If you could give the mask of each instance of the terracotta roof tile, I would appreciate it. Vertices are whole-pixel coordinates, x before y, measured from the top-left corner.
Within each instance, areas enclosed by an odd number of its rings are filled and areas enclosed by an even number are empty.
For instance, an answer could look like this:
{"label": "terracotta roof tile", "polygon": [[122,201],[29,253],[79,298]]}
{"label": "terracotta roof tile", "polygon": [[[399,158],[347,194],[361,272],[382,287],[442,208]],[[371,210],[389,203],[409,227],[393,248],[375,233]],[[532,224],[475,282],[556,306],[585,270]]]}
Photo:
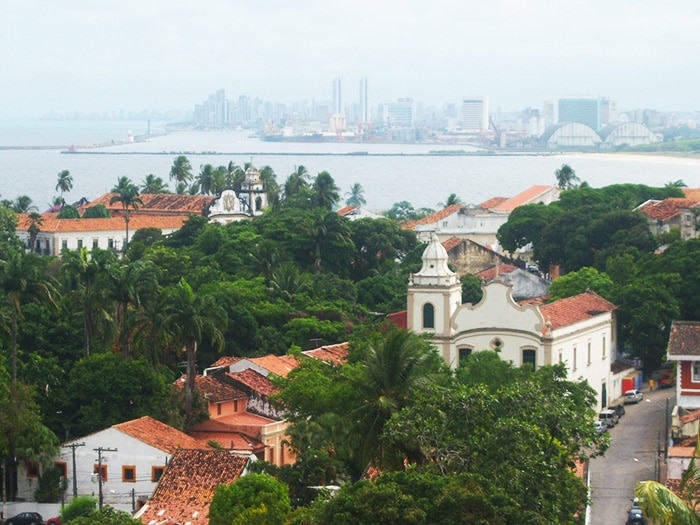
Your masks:
{"label": "terracotta roof tile", "polygon": [[209,509],[216,487],[222,484],[230,484],[240,477],[248,463],[248,458],[225,450],[192,450],[180,449],[174,454],[157,487],[139,517],[147,525],[171,522],[180,524],[205,525],[209,524],[208,515]]}
{"label": "terracotta roof tile", "polygon": [[478,205],[478,207],[484,209],[488,210],[494,208],[509,199],[505,197],[493,197],[485,201]]}
{"label": "terracotta roof tile", "polygon": [[617,307],[612,303],[604,299],[593,292],[588,291],[578,295],[558,300],[540,307],[541,312],[546,322],[551,322],[551,328],[555,329],[573,324],[593,317],[601,313],[614,311]]}
{"label": "terracotta roof tile", "polygon": [[466,239],[461,239],[454,236],[450,238],[441,243],[447,252],[448,252],[460,245],[466,243]]}
{"label": "terracotta roof tile", "polygon": [[639,206],[636,210],[643,213],[652,219],[659,220],[663,222],[667,222],[680,214],[682,208],[693,208],[700,205],[696,200],[685,198],[669,198],[662,200],[650,200]]}
{"label": "terracotta roof tile", "polygon": [[684,193],[686,198],[694,200],[696,202],[700,202],[700,188],[694,188],[696,189],[688,188],[681,188]]}
{"label": "terracotta roof tile", "polygon": [[358,208],[358,206],[352,206],[348,205],[338,210],[337,211],[336,213],[341,216],[345,216]]}
{"label": "terracotta roof tile", "polygon": [[503,264],[491,267],[476,274],[475,275],[485,281],[490,281],[494,279],[499,275],[503,275],[511,272],[518,269],[518,267],[513,265],[507,264]]}
{"label": "terracotta roof tile", "polygon": [[[140,194],[139,197],[143,203],[132,215],[156,213],[163,214],[194,214],[205,215],[210,205],[218,198],[214,196],[186,195],[176,194]],[[81,208],[83,209],[101,204],[111,211],[116,212],[123,212],[121,204],[117,202],[110,204],[111,199],[118,194],[108,193],[92,201]]]}
{"label": "terracotta roof tile", "polygon": [[395,325],[400,328],[407,329],[408,327],[407,320],[408,314],[407,310],[391,313],[387,315],[387,320]]}
{"label": "terracotta roof tile", "polygon": [[299,364],[293,356],[278,356],[270,354],[262,357],[253,358],[249,358],[250,361],[276,375],[281,377],[285,377]]}
{"label": "terracotta roof tile", "polygon": [[[202,376],[198,375],[195,379],[195,385],[198,391],[209,401],[216,403],[233,400],[246,398],[246,394],[218,375],[212,375]],[[183,381],[176,382],[177,386],[184,385]]]}
{"label": "terracotta roof tile", "polygon": [[318,359],[335,365],[339,365],[347,363],[349,351],[349,342],[339,343],[339,344],[323,346],[318,348],[302,352],[306,356]]}
{"label": "terracotta roof tile", "polygon": [[195,431],[196,437],[204,442],[215,441],[221,447],[226,449],[240,452],[253,453],[259,452],[267,448],[262,442],[255,438],[244,433],[236,431]]}
{"label": "terracotta roof tile", "polygon": [[254,392],[261,394],[263,396],[269,396],[278,392],[279,390],[273,386],[272,382],[266,377],[249,368],[242,371],[226,373],[226,376],[234,380],[247,387]]}
{"label": "terracotta roof tile", "polygon": [[462,210],[465,206],[461,204],[455,204],[447,207],[432,214],[422,218],[416,221],[416,224],[431,224],[439,221],[449,216]]}
{"label": "terracotta roof tile", "polygon": [[680,417],[680,421],[683,423],[686,423],[694,421],[700,420],[700,410],[696,410],[691,412],[690,412]]}
{"label": "terracotta roof tile", "polygon": [[551,190],[554,186],[539,185],[531,187],[517,195],[502,202],[490,209],[497,211],[501,211],[510,212],[516,208],[523,205],[535,202],[543,194]]}
{"label": "terracotta roof tile", "polygon": [[228,367],[233,364],[239,361],[244,358],[239,357],[229,356],[223,356],[211,365],[210,368],[224,367]]}
{"label": "terracotta roof tile", "polygon": [[[125,222],[123,217],[119,217],[88,219],[58,219],[56,214],[42,214],[43,223],[39,227],[41,232],[80,232],[125,230]],[[150,227],[162,229],[179,229],[188,218],[188,215],[146,215],[132,214],[130,220],[130,230],[135,231],[139,229]],[[19,214],[17,231],[27,231],[31,223],[27,214]]]}
{"label": "terracotta roof tile", "polygon": [[171,454],[180,448],[197,449],[209,449],[208,445],[188,435],[149,416],[145,416],[140,418],[119,424],[112,427],[156,448]]}
{"label": "terracotta roof tile", "polygon": [[670,332],[668,348],[668,356],[696,356],[700,355],[700,322],[696,321],[673,321]]}

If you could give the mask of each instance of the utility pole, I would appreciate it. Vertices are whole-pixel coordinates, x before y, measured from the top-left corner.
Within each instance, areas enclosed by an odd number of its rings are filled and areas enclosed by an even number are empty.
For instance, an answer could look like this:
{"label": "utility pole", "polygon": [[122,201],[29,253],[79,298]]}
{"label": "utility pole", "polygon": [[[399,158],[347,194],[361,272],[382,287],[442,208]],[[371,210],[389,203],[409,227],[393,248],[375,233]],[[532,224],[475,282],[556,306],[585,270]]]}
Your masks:
{"label": "utility pole", "polygon": [[73,443],[69,445],[63,445],[63,448],[70,448],[72,451],[72,457],[73,479],[73,497],[76,498],[77,496],[77,481],[76,458],[76,448],[86,444],[82,442],[80,443]]}
{"label": "utility pole", "polygon": [[103,491],[102,487],[103,483],[102,468],[102,452],[117,452],[119,449],[113,448],[98,447],[92,450],[98,452],[98,460],[97,458],[98,466],[99,492],[99,509],[102,509],[103,505]]}

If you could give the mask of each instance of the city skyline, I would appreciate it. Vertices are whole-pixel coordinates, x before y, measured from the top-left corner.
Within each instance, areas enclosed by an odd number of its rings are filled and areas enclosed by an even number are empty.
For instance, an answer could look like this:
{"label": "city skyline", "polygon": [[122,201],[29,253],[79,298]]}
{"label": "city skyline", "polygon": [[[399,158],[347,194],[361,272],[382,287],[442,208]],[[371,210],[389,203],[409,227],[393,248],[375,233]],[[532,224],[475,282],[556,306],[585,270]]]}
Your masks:
{"label": "city skyline", "polygon": [[570,97],[605,96],[619,101],[621,111],[648,107],[662,111],[691,111],[700,109],[696,96],[698,60],[693,51],[699,42],[700,4],[686,0],[664,5],[649,1],[622,0],[612,3],[596,0],[578,5],[542,0],[526,3],[504,0],[486,3],[437,1],[430,4],[417,0],[328,4],[317,0],[305,0],[292,4],[275,0],[258,5],[240,1],[210,0],[185,4],[154,0],[143,3],[132,0],[106,4],[73,0],[66,2],[8,0],[2,7],[6,28],[0,37],[0,68],[6,81],[0,84],[0,116],[39,116],[50,112],[163,111],[189,109],[217,88],[233,95],[248,95],[280,103],[331,98],[333,78],[342,80],[342,100],[359,103],[359,82],[369,79],[370,105],[409,97],[433,106],[475,95],[489,97],[491,111],[516,111],[526,107],[542,108],[542,101]]}

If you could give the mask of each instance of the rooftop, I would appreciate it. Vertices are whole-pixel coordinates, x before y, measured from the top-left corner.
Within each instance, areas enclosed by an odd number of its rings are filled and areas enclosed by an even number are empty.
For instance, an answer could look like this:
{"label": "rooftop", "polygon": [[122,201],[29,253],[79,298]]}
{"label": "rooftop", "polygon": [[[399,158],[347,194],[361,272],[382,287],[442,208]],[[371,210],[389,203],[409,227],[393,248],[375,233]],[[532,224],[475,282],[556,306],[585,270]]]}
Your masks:
{"label": "rooftop", "polygon": [[700,322],[696,321],[673,321],[670,332],[668,348],[668,356],[696,356],[700,355]]}
{"label": "rooftop", "polygon": [[[135,212],[132,212],[132,217],[141,214],[149,214],[153,213],[164,214],[192,214],[205,215],[210,205],[218,198],[214,196],[207,196],[183,194],[139,194],[138,196],[143,203]],[[82,207],[82,209],[94,206],[100,204],[104,205],[107,209],[113,212],[123,212],[123,207],[119,202],[109,203],[113,197],[118,196],[116,193],[108,193],[101,196]]]}
{"label": "rooftop", "polygon": [[[40,231],[48,233],[73,232],[116,231],[125,230],[125,222],[124,217],[119,217],[87,219],[59,219],[55,213],[42,214],[42,222],[39,226]],[[131,214],[129,228],[133,231],[149,227],[163,229],[179,229],[189,217],[185,215],[149,215]],[[27,231],[31,223],[28,214],[18,214],[17,231]]]}
{"label": "rooftop", "polygon": [[349,342],[339,343],[340,344],[322,346],[318,348],[301,352],[306,356],[314,358],[336,365],[345,364],[347,361],[349,350]]}
{"label": "rooftop", "polygon": [[667,222],[680,214],[682,208],[693,208],[700,205],[697,200],[686,198],[669,198],[662,200],[651,200],[647,201],[638,207],[637,210],[645,214],[650,218],[658,221]]}
{"label": "rooftop", "polygon": [[588,291],[578,295],[558,300],[551,303],[540,306],[540,310],[546,322],[551,323],[551,328],[555,329],[592,318],[602,313],[611,312],[617,309],[615,305],[591,291]]}
{"label": "rooftop", "polygon": [[145,416],[140,418],[112,426],[114,428],[135,438],[158,449],[171,454],[175,453],[179,448],[198,449],[209,449],[210,447],[204,443],[184,433],[149,416]]}

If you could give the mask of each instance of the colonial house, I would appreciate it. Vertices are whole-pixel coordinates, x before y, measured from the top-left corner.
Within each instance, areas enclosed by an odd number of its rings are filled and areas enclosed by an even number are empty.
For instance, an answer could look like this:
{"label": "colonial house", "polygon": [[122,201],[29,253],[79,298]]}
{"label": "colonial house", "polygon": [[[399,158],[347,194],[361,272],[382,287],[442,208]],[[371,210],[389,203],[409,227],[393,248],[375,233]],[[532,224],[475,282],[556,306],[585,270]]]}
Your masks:
{"label": "colonial house", "polygon": [[[98,495],[101,489],[104,503],[122,507],[130,504],[135,499],[144,499],[152,493],[174,454],[179,448],[198,449],[212,449],[202,442],[147,415],[62,444],[60,455],[54,462],[67,482],[67,493],[79,495]],[[21,497],[32,499],[40,473],[37,465],[27,465],[26,469],[19,469],[18,486]]]}
{"label": "colonial house", "polygon": [[176,452],[152,495],[145,504],[134,516],[146,525],[174,525],[178,524],[205,525],[209,524],[209,509],[217,486],[231,484],[245,474],[249,459],[226,450],[190,450],[182,448]]}
{"label": "colonial house", "polygon": [[681,239],[684,240],[697,237],[698,233],[696,224],[697,214],[700,204],[697,200],[689,198],[669,198],[662,200],[648,200],[635,209],[647,216],[649,225],[651,232],[655,235],[670,231],[671,228],[678,227],[681,231]]}
{"label": "colonial house", "polygon": [[516,208],[523,205],[539,203],[546,205],[559,199],[560,190],[555,186],[533,186],[511,198],[494,198],[477,205],[452,205],[424,218],[406,224],[405,228],[415,230],[418,237],[422,242],[428,242],[434,232],[443,241],[453,236],[462,239],[468,239],[485,246],[489,246],[495,249],[498,244],[496,235],[500,226],[506,223],[511,212]]}
{"label": "colonial house", "polygon": [[497,265],[504,266],[513,263],[513,260],[487,246],[485,246],[469,239],[460,238],[454,236],[442,242],[448,254],[449,263],[459,275],[464,275],[468,273],[475,274],[482,271]]}
{"label": "colonial house", "polygon": [[457,274],[449,269],[446,251],[435,234],[422,256],[422,269],[410,277],[407,296],[407,328],[419,334],[428,334],[448,366],[456,367],[473,352],[488,349],[498,350],[502,358],[520,366],[528,364],[535,367],[560,363],[565,363],[569,379],[585,379],[596,392],[601,407],[607,406],[612,400],[620,396],[621,392],[613,391],[610,379],[612,363],[615,359],[616,337],[616,306],[596,294],[589,292],[547,304],[518,304],[512,298],[512,287],[497,278],[484,286],[483,299],[477,304],[461,304],[461,285]]}
{"label": "colonial house", "polygon": [[678,361],[677,372],[676,405],[689,410],[700,408],[700,321],[673,321],[671,328],[667,352],[667,361]]}
{"label": "colonial house", "polygon": [[536,272],[522,269],[520,267],[508,264],[501,265],[493,266],[475,274],[479,278],[486,283],[499,279],[508,285],[512,287],[512,297],[517,302],[541,297],[547,294],[551,282],[543,278]]}

